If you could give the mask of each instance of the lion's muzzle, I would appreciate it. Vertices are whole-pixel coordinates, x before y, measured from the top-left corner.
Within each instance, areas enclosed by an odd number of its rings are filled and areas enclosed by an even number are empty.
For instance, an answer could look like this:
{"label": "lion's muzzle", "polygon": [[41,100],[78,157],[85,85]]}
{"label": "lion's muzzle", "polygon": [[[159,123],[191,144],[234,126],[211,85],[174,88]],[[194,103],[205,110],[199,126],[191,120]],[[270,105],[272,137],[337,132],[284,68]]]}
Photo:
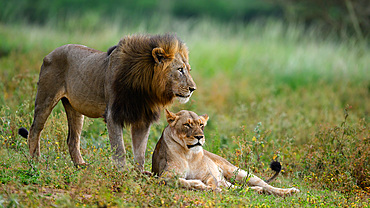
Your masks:
{"label": "lion's muzzle", "polygon": [[197,146],[202,146],[202,145],[199,141],[195,144],[191,145],[187,145],[188,148],[190,149]]}
{"label": "lion's muzzle", "polygon": [[188,102],[193,92],[191,92],[185,95],[177,94],[176,95],[176,96],[179,101],[179,102],[183,104]]}
{"label": "lion's muzzle", "polygon": [[195,144],[191,145],[187,145],[188,148],[190,149],[197,146],[202,146],[201,141],[202,138],[203,140],[204,136],[202,135],[198,135],[193,137],[195,138],[199,141]]}

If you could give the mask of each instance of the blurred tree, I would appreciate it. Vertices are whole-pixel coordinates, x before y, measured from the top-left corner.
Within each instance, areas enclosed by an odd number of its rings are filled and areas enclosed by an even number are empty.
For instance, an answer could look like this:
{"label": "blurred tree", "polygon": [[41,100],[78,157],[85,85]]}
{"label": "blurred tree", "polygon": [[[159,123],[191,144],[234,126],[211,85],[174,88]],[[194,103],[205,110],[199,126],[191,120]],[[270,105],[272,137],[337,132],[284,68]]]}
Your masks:
{"label": "blurred tree", "polygon": [[356,33],[357,37],[363,39],[364,35],[368,35],[370,31],[370,1],[368,0],[294,0],[279,0],[279,5],[283,8],[285,17],[287,20],[302,21],[309,24],[314,23],[324,24],[326,28],[341,31],[349,31]]}
{"label": "blurred tree", "polygon": [[173,5],[172,12],[173,15],[183,17],[196,17],[205,16],[212,17],[216,18],[220,20],[239,20],[243,21],[250,20],[254,18],[265,16],[272,16],[270,15],[278,16],[282,15],[280,8],[275,6],[272,2],[265,1],[245,0],[214,0],[210,1],[204,0],[175,0]]}
{"label": "blurred tree", "polygon": [[123,19],[128,18],[131,20],[151,18],[154,14],[158,16],[169,15],[178,18],[190,18],[207,17],[216,19],[220,21],[249,21],[256,18],[267,17],[283,18],[289,21],[299,22],[303,22],[307,24],[313,24],[324,25],[323,29],[333,30],[351,34],[356,34],[358,38],[363,38],[368,36],[370,31],[370,0],[263,0],[261,1],[249,0],[145,0],[65,0],[0,0],[0,22],[26,22],[42,24],[46,23],[51,19],[63,20],[72,17],[77,17],[82,16],[87,13],[93,13],[102,17],[119,17]]}

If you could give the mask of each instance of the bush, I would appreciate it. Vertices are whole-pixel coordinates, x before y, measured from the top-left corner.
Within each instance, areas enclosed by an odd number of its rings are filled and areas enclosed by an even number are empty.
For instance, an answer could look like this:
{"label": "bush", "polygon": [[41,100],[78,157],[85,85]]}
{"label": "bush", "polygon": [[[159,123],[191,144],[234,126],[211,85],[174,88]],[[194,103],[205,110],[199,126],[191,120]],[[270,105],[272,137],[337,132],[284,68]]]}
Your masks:
{"label": "bush", "polygon": [[360,188],[370,193],[370,136],[368,127],[365,119],[361,119],[359,122],[352,126],[347,123],[348,111],[350,107],[344,109],[344,121],[341,125],[332,127],[321,126],[315,136],[307,147],[306,153],[302,163],[305,169],[304,174],[305,179],[320,184],[325,188],[348,193],[358,191]]}

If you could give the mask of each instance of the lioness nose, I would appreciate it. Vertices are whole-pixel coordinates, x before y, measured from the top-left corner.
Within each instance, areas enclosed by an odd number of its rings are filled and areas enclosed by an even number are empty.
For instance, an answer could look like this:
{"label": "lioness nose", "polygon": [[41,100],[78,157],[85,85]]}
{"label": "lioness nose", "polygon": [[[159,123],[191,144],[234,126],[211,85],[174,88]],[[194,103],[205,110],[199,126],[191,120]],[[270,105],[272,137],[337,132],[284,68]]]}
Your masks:
{"label": "lioness nose", "polygon": [[196,90],[196,88],[194,87],[189,87],[189,91],[192,92]]}
{"label": "lioness nose", "polygon": [[199,140],[203,138],[203,135],[198,135],[200,136],[194,136],[195,138]]}

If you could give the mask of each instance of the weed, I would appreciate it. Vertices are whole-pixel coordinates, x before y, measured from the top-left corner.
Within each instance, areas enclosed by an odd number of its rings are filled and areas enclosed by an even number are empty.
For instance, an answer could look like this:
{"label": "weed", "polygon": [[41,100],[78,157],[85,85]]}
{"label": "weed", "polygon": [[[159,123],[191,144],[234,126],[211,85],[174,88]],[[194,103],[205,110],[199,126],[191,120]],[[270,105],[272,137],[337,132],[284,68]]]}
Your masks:
{"label": "weed", "polygon": [[307,145],[307,151],[302,161],[305,169],[305,179],[313,182],[331,190],[335,190],[347,193],[357,192],[361,189],[370,193],[370,134],[366,123],[364,119],[359,120],[355,125],[350,125],[347,120],[350,108],[349,106],[344,109],[344,120],[340,125],[331,127],[321,126],[319,130],[315,135],[310,145]]}

